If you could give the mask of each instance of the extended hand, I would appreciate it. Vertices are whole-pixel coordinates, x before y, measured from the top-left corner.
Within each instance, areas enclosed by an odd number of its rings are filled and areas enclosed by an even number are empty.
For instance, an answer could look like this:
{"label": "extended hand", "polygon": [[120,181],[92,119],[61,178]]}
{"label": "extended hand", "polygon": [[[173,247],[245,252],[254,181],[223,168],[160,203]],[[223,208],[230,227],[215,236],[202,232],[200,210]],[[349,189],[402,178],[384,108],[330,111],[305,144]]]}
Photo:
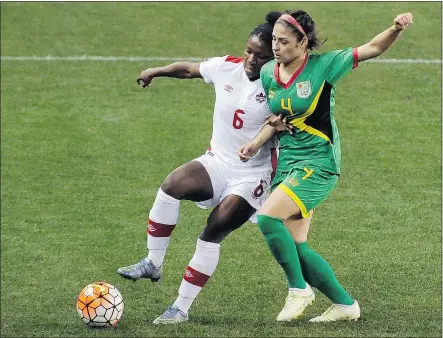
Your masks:
{"label": "extended hand", "polygon": [[276,116],[272,114],[268,119],[266,123],[271,126],[277,129],[277,131],[283,131],[287,130],[292,136],[293,132],[293,128],[295,128],[288,122],[287,117],[283,117],[282,113],[281,115]]}
{"label": "extended hand", "polygon": [[259,149],[256,149],[254,142],[250,142],[243,145],[239,148],[237,152],[241,161],[246,162],[257,153]]}
{"label": "extended hand", "polygon": [[408,12],[409,13],[404,13],[397,16],[394,20],[394,24],[397,30],[404,30],[408,25],[413,23],[413,17],[412,13]]}
{"label": "extended hand", "polygon": [[154,77],[155,77],[155,73],[154,69],[150,68],[149,68],[145,70],[144,70],[137,79],[137,84],[145,88],[150,86]]}

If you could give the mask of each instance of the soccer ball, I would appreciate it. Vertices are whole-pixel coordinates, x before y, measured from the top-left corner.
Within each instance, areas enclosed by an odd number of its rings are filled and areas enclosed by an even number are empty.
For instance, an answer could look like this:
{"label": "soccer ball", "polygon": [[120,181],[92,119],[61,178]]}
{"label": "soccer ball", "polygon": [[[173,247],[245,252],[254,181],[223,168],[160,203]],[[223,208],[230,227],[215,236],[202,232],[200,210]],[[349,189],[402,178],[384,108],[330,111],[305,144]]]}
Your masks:
{"label": "soccer ball", "polygon": [[123,299],[119,291],[111,284],[104,282],[97,282],[89,285],[84,288],[79,295],[76,302],[76,308],[79,315],[85,324],[91,327],[111,327],[116,325],[123,313],[124,306]]}

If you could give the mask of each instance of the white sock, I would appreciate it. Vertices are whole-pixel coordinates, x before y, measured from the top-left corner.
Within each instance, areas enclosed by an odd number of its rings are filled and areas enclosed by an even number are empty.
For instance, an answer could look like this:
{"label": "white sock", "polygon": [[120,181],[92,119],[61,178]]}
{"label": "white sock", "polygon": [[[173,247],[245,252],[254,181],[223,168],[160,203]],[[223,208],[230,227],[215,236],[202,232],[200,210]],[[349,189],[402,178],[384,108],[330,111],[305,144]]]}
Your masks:
{"label": "white sock", "polygon": [[198,238],[195,252],[187,268],[179,290],[179,295],[174,304],[176,306],[185,313],[188,313],[190,307],[204,285],[215,270],[219,261],[220,251],[220,244],[216,243],[206,242],[199,239]]}
{"label": "white sock", "polygon": [[168,195],[161,189],[159,189],[155,200],[149,214],[149,219],[148,223],[147,236],[148,259],[150,259],[157,268],[162,265],[169,243],[171,234],[178,220],[180,201]]}

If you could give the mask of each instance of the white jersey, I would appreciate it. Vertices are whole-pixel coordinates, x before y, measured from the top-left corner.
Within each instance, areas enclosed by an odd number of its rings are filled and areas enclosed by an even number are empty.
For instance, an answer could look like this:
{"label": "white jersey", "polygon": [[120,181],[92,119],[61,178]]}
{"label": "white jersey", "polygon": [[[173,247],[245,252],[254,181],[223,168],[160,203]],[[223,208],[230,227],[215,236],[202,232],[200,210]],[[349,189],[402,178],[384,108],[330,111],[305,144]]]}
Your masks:
{"label": "white jersey", "polygon": [[239,172],[260,172],[271,170],[271,149],[272,141],[267,142],[254,157],[247,162],[242,162],[239,158],[237,151],[242,145],[253,140],[261,130],[270,112],[260,79],[251,82],[244,71],[243,59],[230,56],[210,58],[200,64],[200,72],[206,83],[213,83],[216,94],[213,119],[213,130],[210,151],[227,165],[231,170]]}

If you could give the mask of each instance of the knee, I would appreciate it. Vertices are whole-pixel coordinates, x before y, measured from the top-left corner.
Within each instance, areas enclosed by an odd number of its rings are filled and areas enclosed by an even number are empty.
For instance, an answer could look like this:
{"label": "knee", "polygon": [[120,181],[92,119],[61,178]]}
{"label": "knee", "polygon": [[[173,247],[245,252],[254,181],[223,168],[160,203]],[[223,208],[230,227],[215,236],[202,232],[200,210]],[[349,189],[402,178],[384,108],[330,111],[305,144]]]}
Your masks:
{"label": "knee", "polygon": [[275,231],[276,225],[280,222],[275,222],[278,221],[282,222],[281,220],[276,218],[261,214],[260,214],[258,215],[257,216],[257,221],[260,229],[263,234],[266,234],[271,233]]}
{"label": "knee", "polygon": [[207,223],[200,236],[200,239],[208,242],[219,243],[231,232],[234,230],[229,227],[229,223],[222,217],[216,213],[212,213],[208,218]]}
{"label": "knee", "polygon": [[304,255],[309,254],[310,250],[311,250],[309,245],[307,241],[297,242],[296,240],[295,243],[299,257],[306,256]]}
{"label": "knee", "polygon": [[307,242],[307,233],[303,232],[299,233],[301,232],[290,231],[295,243],[297,244]]}
{"label": "knee", "polygon": [[161,186],[161,189],[168,195],[176,199],[182,200],[181,199],[183,198],[183,194],[180,191],[180,178],[173,172],[168,175],[164,181]]}
{"label": "knee", "polygon": [[224,236],[221,236],[221,234],[212,231],[205,228],[202,232],[199,237],[199,239],[204,241],[206,242],[215,243],[219,243],[223,240]]}
{"label": "knee", "polygon": [[221,242],[229,233],[230,232],[222,231],[221,229],[210,224],[207,224],[203,230],[199,237],[199,239],[207,242],[216,243],[221,243]]}

